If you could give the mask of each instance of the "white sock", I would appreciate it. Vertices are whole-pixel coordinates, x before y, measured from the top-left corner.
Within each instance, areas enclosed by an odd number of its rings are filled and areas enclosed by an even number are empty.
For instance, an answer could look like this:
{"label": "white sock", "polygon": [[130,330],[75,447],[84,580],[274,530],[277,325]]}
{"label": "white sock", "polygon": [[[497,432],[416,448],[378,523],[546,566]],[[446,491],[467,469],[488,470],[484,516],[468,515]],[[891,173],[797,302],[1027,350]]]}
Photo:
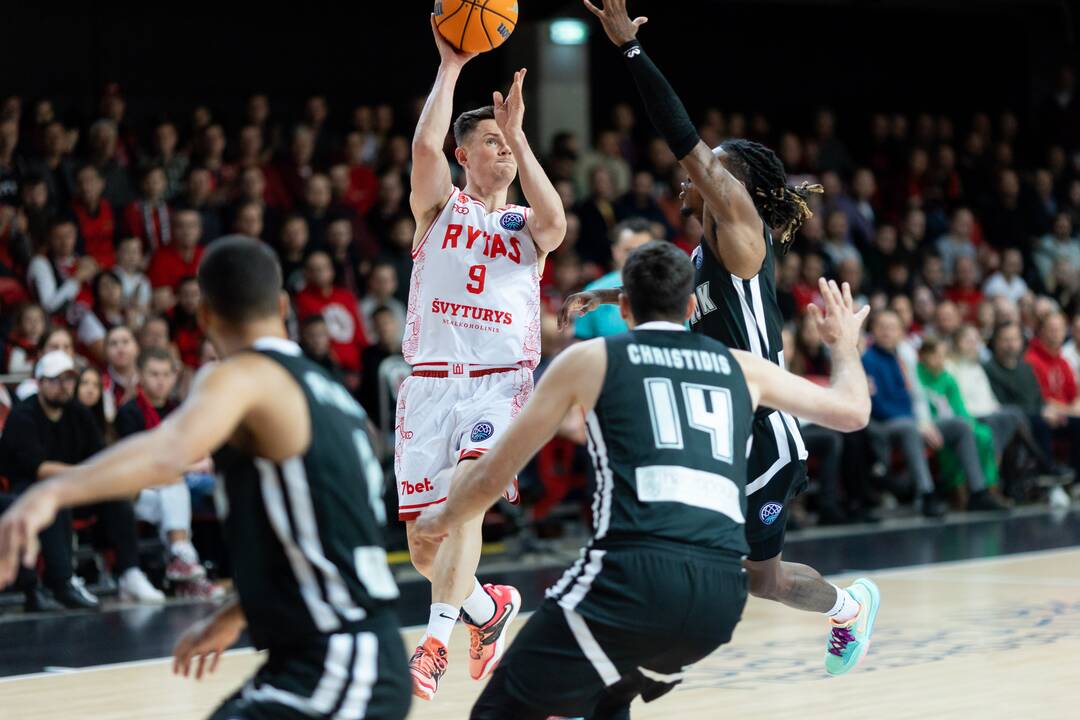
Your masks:
{"label": "white sock", "polygon": [[460,610],[451,605],[444,603],[432,603],[430,610],[429,621],[427,626],[426,635],[440,641],[444,646],[448,646],[451,634],[458,617]]}
{"label": "white sock", "polygon": [[463,608],[471,620],[478,626],[483,626],[493,619],[497,608],[493,598],[486,592],[479,582],[474,577],[474,588],[470,595],[464,601]]}
{"label": "white sock", "polygon": [[860,609],[859,603],[845,590],[833,585],[837,592],[837,599],[832,609],[825,613],[833,622],[841,625],[856,617]]}

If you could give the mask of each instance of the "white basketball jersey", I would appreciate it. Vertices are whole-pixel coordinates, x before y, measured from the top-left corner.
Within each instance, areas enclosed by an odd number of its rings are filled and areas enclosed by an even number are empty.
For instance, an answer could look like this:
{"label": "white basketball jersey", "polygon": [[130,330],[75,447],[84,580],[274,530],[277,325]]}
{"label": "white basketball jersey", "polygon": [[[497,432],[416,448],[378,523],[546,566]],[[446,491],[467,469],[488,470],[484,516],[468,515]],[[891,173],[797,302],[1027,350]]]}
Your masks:
{"label": "white basketball jersey", "polygon": [[524,365],[533,369],[540,358],[540,301],[538,253],[527,226],[528,209],[514,204],[489,212],[483,203],[455,188],[414,252],[406,326],[402,349],[405,360],[412,365],[439,362],[485,365]]}

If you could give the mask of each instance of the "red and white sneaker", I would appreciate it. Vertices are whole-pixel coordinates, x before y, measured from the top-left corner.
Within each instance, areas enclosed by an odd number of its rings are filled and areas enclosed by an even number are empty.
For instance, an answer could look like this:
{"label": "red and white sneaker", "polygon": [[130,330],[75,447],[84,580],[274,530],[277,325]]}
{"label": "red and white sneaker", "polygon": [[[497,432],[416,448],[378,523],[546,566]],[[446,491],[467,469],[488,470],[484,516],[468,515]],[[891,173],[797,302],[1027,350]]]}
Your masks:
{"label": "red and white sneaker", "polygon": [[179,598],[218,601],[225,597],[226,593],[225,589],[219,585],[213,583],[204,577],[198,577],[192,580],[181,582],[175,584],[175,595]]}
{"label": "red and white sneaker", "polygon": [[417,697],[424,700],[432,700],[438,689],[439,681],[446,671],[447,663],[447,650],[444,644],[434,637],[427,637],[422,644],[418,646],[409,663],[410,672],[412,676],[413,694]]}
{"label": "red and white sneaker", "polygon": [[521,598],[519,592],[513,586],[485,584],[483,588],[492,597],[496,607],[494,617],[483,626],[474,625],[469,620],[467,614],[463,613],[461,617],[470,633],[469,664],[469,674],[475,680],[481,680],[487,677],[496,669],[506,648],[507,631],[521,609]]}
{"label": "red and white sneaker", "polygon": [[193,581],[205,577],[206,572],[203,566],[196,562],[189,562],[178,556],[174,556],[167,565],[166,570],[166,578],[171,582],[176,583]]}

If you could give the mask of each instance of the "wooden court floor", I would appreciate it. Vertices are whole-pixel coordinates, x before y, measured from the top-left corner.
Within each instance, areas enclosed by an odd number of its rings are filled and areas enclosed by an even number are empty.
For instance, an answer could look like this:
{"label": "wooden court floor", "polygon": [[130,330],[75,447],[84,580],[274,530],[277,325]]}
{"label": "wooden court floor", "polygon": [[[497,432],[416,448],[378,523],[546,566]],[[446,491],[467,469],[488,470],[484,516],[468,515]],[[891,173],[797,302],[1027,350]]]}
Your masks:
{"label": "wooden court floor", "polygon": [[[1080,548],[877,572],[872,575],[883,591],[872,651],[860,667],[844,678],[828,678],[823,671],[825,627],[820,618],[752,598],[732,643],[693,668],[685,685],[654,703],[634,705],[634,719],[789,718],[870,718],[880,720],[957,718],[1062,720],[1080,717]],[[77,718],[133,720],[202,718],[255,668],[260,656],[249,651],[238,651],[222,659],[217,675],[202,684],[172,677],[167,661],[152,661],[59,674],[30,676],[0,681],[0,717],[4,720],[67,720]],[[451,666],[435,703],[415,703],[409,718],[447,720],[464,719],[481,686],[468,679],[465,667],[466,636],[459,626],[451,645]],[[407,638],[411,645],[420,632],[412,631]]]}

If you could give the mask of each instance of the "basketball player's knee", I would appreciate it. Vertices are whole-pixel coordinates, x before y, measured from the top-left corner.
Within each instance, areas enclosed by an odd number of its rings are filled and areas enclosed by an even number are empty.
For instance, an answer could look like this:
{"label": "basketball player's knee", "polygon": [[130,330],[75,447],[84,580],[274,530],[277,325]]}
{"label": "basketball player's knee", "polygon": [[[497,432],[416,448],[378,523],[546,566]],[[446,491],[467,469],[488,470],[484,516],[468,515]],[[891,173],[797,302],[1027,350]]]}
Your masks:
{"label": "basketball player's knee", "polygon": [[426,553],[422,551],[416,551],[410,550],[410,557],[413,567],[424,577],[430,579],[434,558],[434,553]]}
{"label": "basketball player's knee", "polygon": [[432,543],[415,539],[410,530],[407,534],[408,538],[409,550],[411,563],[417,571],[426,578],[430,579],[438,546]]}

